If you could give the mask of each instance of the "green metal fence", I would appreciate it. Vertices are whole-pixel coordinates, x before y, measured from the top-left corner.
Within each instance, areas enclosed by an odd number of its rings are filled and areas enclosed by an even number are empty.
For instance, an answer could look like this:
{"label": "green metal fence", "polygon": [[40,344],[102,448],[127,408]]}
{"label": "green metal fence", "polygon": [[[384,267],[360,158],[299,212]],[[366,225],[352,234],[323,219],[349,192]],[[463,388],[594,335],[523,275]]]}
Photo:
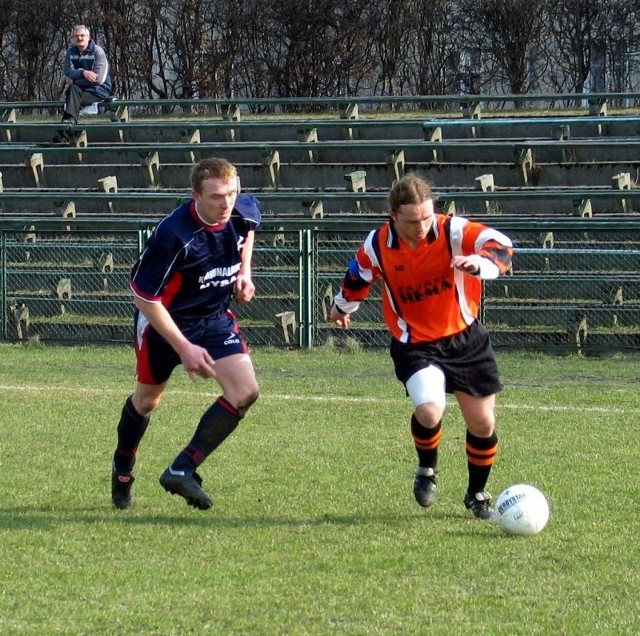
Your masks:
{"label": "green metal fence", "polygon": [[[587,352],[640,350],[640,221],[598,220],[533,221],[494,219],[492,224],[512,236],[517,248],[512,272],[498,280],[485,282],[482,318],[492,332],[495,347]],[[35,340],[60,343],[132,343],[132,304],[128,284],[130,271],[150,230],[143,222],[90,228],[62,226],[37,229],[33,226],[0,229],[0,258],[1,336],[7,342]],[[352,227],[308,220],[290,224],[274,222],[257,234],[254,261],[254,276],[258,296],[250,303],[233,306],[246,336],[251,345],[310,347],[332,341],[339,344],[351,338],[368,348],[386,346],[389,338],[381,320],[380,288],[376,287],[356,315],[348,336],[327,322],[329,308],[350,258],[375,222]]]}

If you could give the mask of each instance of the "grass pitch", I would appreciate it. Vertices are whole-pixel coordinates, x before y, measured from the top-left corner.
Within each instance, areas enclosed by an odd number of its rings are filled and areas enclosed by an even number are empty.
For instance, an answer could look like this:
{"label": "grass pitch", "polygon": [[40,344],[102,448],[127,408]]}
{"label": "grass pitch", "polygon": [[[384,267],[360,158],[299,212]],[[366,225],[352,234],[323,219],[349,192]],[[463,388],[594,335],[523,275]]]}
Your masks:
{"label": "grass pitch", "polygon": [[464,426],[454,403],[445,417],[438,504],[426,511],[415,504],[411,489],[416,460],[409,433],[410,404],[394,376],[386,351],[253,351],[263,395],[234,434],[200,469],[215,503],[212,511],[197,511],[161,490],[157,477],[190,437],[199,416],[219,392],[213,381],[192,383],[178,370],[141,446],[135,484],[136,506],[130,511],[117,511],[110,506],[110,464],[120,407],[133,386],[133,352],[126,348],[67,348],[0,346],[0,419],[2,427],[0,518],[0,633],[7,634],[422,634],[640,634],[638,514],[639,487],[640,357],[598,359],[499,354],[505,390],[497,402],[501,452],[488,485],[494,495],[515,482],[535,483],[549,498],[552,518],[542,534],[531,538],[506,537],[494,523],[475,520],[461,504],[466,481]]}

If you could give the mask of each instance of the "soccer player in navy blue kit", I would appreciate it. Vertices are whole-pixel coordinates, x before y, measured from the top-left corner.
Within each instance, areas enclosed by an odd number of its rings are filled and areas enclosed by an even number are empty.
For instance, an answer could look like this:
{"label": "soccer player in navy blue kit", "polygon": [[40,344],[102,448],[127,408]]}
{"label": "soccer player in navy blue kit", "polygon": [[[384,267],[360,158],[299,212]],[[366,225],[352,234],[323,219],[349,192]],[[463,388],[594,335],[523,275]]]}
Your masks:
{"label": "soccer player in navy blue kit", "polygon": [[181,363],[190,377],[216,378],[223,393],[202,416],[190,441],[160,477],[160,483],[167,492],[183,497],[189,505],[202,509],[210,508],[213,500],[204,489],[197,468],[234,430],[260,394],[249,352],[230,307],[232,298],[239,302],[249,302],[256,292],[251,275],[251,262],[255,232],[261,221],[260,205],[255,197],[238,194],[236,167],[224,159],[208,158],[198,162],[191,170],[192,200],[181,205],[158,224],[133,270],[131,282],[136,309],[135,334],[137,383],[134,392],[125,402],[117,428],[118,443],[113,457],[112,480],[112,502],[117,508],[126,509],[133,505],[132,488],[137,449],[148,426],[151,412],[158,406],[173,370]]}

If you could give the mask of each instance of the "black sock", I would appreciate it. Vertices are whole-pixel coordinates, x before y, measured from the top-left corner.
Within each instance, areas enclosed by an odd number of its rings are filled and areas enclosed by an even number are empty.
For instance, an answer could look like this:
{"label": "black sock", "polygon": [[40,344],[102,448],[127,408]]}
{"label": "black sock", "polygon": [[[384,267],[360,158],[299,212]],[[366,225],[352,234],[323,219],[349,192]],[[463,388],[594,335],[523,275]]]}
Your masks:
{"label": "black sock", "polygon": [[136,460],[137,448],[144,435],[150,420],[149,416],[142,416],[136,411],[130,396],[126,401],[122,411],[120,420],[117,427],[118,443],[114,456],[114,464],[116,472],[121,473],[130,473],[133,469]]}
{"label": "black sock", "polygon": [[411,419],[411,432],[417,453],[419,466],[435,469],[437,465],[438,449],[442,434],[441,421],[434,427],[430,429],[422,426],[418,421],[414,414]]}
{"label": "black sock", "polygon": [[495,431],[489,438],[478,438],[467,431],[466,438],[466,449],[469,480],[468,485],[468,492],[472,494],[484,491],[486,486],[491,469],[498,451],[498,438]]}
{"label": "black sock", "polygon": [[203,415],[191,441],[176,458],[171,467],[175,471],[193,472],[219,445],[223,443],[235,429],[242,418],[236,409],[221,396]]}

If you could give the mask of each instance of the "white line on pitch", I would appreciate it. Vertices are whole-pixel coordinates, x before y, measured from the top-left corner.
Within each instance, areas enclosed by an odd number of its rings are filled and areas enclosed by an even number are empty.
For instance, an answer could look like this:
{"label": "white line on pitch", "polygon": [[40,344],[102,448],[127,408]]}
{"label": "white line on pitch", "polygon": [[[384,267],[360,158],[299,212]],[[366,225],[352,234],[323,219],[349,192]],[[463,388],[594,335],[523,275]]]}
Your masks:
{"label": "white line on pitch", "polygon": [[[298,396],[291,394],[261,394],[260,400],[284,401],[331,402],[342,403],[391,404],[409,401],[403,396],[392,398],[380,398],[365,396],[337,396],[333,395],[313,396]],[[573,412],[623,414],[640,414],[640,409],[592,406],[565,405],[513,404],[498,402],[497,409],[534,410],[545,412]],[[23,385],[0,385],[0,390],[31,393],[45,392],[105,395],[120,395],[124,398],[129,394],[127,390],[91,387],[45,386]],[[218,392],[189,391],[168,388],[166,395],[169,400],[171,395],[181,395],[210,397]],[[449,401],[448,406],[457,406],[456,401]]]}

